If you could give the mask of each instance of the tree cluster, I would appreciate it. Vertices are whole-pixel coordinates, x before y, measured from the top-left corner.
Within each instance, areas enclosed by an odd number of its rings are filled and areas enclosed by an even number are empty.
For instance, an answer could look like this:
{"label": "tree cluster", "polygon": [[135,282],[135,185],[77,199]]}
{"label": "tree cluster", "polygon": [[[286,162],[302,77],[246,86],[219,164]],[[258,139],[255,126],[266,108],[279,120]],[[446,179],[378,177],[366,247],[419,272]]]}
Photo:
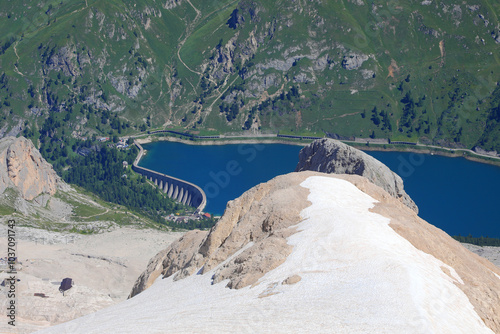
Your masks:
{"label": "tree cluster", "polygon": [[96,151],[92,150],[85,156],[78,156],[70,160],[71,167],[63,172],[63,177],[66,182],[80,186],[85,189],[99,195],[104,200],[125,206],[131,210],[144,214],[157,222],[165,222],[162,217],[183,209],[182,205],[165,196],[156,188],[147,183],[145,177],[134,178],[132,173],[123,168],[123,161],[127,161],[130,166],[138,152],[136,148],[126,151],[121,151],[104,146]]}
{"label": "tree cluster", "polygon": [[467,236],[453,236],[454,239],[460,242],[465,243],[473,244],[479,246],[491,246],[500,247],[500,239],[496,238],[484,237],[483,236],[479,237],[474,237],[470,234]]}

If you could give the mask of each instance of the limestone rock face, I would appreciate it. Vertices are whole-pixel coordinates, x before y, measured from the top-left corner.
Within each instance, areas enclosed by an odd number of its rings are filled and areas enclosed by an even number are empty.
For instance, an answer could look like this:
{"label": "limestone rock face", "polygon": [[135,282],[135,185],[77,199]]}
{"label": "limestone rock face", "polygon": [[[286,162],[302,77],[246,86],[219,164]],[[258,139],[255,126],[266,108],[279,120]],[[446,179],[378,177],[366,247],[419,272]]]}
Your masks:
{"label": "limestone rock face", "polygon": [[161,275],[165,268],[168,268],[165,273],[169,275],[184,267],[190,258],[188,256],[198,249],[208,232],[204,231],[194,230],[188,232],[178,240],[174,242],[167,248],[161,251],[149,261],[147,268],[140,276],[135,283],[129,296],[130,298],[150,287],[157,278]]}
{"label": "limestone rock face", "polygon": [[296,172],[309,170],[327,173],[342,174],[353,174],[365,177],[372,182],[385,190],[392,196],[398,199],[412,210],[418,213],[418,208],[414,202],[404,190],[403,182],[400,176],[393,172],[381,162],[361,151],[334,139],[321,139],[315,141],[302,149],[299,155],[299,161],[295,170]]}
{"label": "limestone rock face", "polygon": [[[236,200],[229,202],[222,218],[208,233],[199,231],[190,232],[155,257],[137,284],[134,298],[97,312],[91,317],[85,317],[48,329],[42,333],[73,333],[102,332],[110,328],[118,332],[138,332],[146,327],[152,332],[170,333],[187,332],[271,332],[400,333],[500,333],[500,269],[488,261],[469,251],[441,230],[420,219],[417,214],[387,192],[364,177],[306,171],[281,176],[252,188]],[[164,279],[155,279],[160,271]],[[153,282],[146,291],[139,291]]]}
{"label": "limestone rock face", "polygon": [[0,193],[4,192],[6,188],[11,186],[18,189],[23,199],[30,201],[43,194],[54,195],[57,190],[57,187],[60,180],[50,164],[46,162],[38,151],[29,140],[23,137],[16,138],[12,137],[8,137],[0,140]]}
{"label": "limestone rock face", "polygon": [[204,232],[189,232],[181,239],[173,244],[166,250],[158,254],[150,263],[147,270],[141,275],[133,289],[131,296],[141,292],[149,285],[142,282],[153,282],[158,276],[158,264],[163,260],[163,266],[161,272],[164,278],[174,275],[174,280],[178,280],[196,273],[202,274],[210,271],[239,251],[238,255],[225,263],[218,269],[213,277],[213,284],[228,279],[227,287],[238,289],[253,284],[268,271],[278,266],[285,261],[292,248],[286,241],[287,237],[293,234],[295,230],[292,226],[297,224],[301,220],[300,211],[307,206],[308,202],[302,199],[307,196],[307,190],[299,186],[296,181],[297,176],[286,178],[281,176],[251,189],[238,198],[228,203],[224,215],[208,234]]}

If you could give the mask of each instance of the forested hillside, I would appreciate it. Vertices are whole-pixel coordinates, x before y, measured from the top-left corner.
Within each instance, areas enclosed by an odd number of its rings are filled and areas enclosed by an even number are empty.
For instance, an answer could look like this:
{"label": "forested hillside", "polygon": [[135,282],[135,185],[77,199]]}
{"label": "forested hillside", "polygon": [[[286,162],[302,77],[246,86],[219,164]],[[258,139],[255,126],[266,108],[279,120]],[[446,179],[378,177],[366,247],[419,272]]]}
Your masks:
{"label": "forested hillside", "polygon": [[120,135],[168,127],[207,134],[248,131],[275,132],[290,134],[325,134],[337,137],[372,137],[469,148],[476,146],[500,152],[500,45],[499,2],[490,0],[465,1],[407,0],[396,1],[364,0],[280,1],[119,0],[5,1],[0,3],[0,136],[22,132],[46,151],[65,150],[64,137],[83,138],[95,135]]}

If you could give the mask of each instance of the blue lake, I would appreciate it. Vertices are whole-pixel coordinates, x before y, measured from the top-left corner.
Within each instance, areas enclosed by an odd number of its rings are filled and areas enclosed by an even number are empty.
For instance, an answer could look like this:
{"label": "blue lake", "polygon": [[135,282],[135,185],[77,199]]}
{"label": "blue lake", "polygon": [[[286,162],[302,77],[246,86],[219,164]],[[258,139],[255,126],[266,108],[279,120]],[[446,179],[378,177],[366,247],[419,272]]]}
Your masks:
{"label": "blue lake", "polygon": [[[418,205],[421,217],[430,223],[444,230],[451,235],[466,235],[495,237],[500,238],[500,219],[497,213],[497,206],[500,202],[500,167],[473,162],[462,158],[452,158],[412,153],[390,152],[366,152],[381,161],[403,178],[406,191]],[[297,163],[301,146],[270,144],[192,145],[162,141],[144,145],[148,153],[140,162],[141,166],[183,179],[199,185],[207,195],[206,211],[216,214],[222,214],[227,201],[239,197],[242,193],[261,182],[265,182],[278,175],[293,172]]]}

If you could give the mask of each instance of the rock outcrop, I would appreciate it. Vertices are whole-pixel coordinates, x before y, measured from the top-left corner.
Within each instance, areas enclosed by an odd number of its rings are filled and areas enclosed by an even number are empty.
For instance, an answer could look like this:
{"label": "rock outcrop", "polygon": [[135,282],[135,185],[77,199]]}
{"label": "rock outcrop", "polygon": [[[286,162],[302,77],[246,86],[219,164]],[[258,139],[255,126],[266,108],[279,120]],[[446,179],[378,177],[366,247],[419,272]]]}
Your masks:
{"label": "rock outcrop", "polygon": [[[163,250],[150,260],[145,271],[140,276],[135,283],[129,296],[130,298],[150,287],[159,276],[164,272],[164,274],[169,276],[176,272],[185,266],[190,258],[187,257],[198,249],[208,232],[204,231],[195,230],[188,232],[179,239],[171,244],[167,249]],[[166,270],[163,268],[169,268]]]}
{"label": "rock outcrop", "polygon": [[362,64],[370,58],[366,55],[362,54],[351,53],[350,55],[346,56],[344,56],[342,63],[342,67],[348,70],[353,70],[362,66]]}
{"label": "rock outcrop", "polygon": [[291,247],[286,243],[286,238],[295,231],[291,226],[295,225],[301,220],[300,211],[307,206],[309,202],[301,200],[307,195],[307,190],[297,184],[293,186],[287,178],[279,177],[269,182],[257,186],[248,191],[239,198],[228,203],[224,215],[209,233],[200,231],[191,231],[164,251],[151,260],[146,270],[137,281],[131,293],[131,297],[139,293],[149,286],[160,274],[165,278],[175,274],[175,281],[184,278],[197,272],[201,274],[209,272],[238,251],[241,251],[235,258],[227,262],[214,273],[213,278],[214,283],[229,279],[227,286],[233,288],[241,288],[253,284],[268,271],[277,267],[283,262],[291,251]]}
{"label": "rock outcrop", "polygon": [[[32,143],[24,137],[7,137],[0,140],[0,207],[4,208],[5,215],[0,215],[0,223],[14,216],[19,224],[60,232],[77,231],[84,233],[95,233],[112,230],[122,223],[120,213],[114,217],[103,220],[101,214],[110,210],[95,201],[95,196],[89,196],[65,183],[56,173],[51,165],[46,161]],[[87,215],[77,213],[89,210],[96,213]],[[135,217],[140,224],[144,223],[143,218]]]}
{"label": "rock outcrop", "polygon": [[[462,246],[442,231],[419,218],[417,214],[388,193],[365,178],[357,175],[338,175],[307,171],[281,176],[253,188],[234,201],[229,202],[223,217],[208,233],[199,231],[191,232],[157,256],[141,279],[142,283],[155,281],[149,288],[123,303],[107,308],[96,313],[43,331],[51,333],[64,332],[78,333],[107,331],[135,332],[146,326],[150,332],[174,333],[179,332],[308,332],[363,333],[384,332],[487,333],[500,332],[500,269]],[[164,279],[155,279],[160,270]]]}
{"label": "rock outcrop", "polygon": [[4,192],[7,187],[15,187],[19,192],[22,198],[26,200],[31,201],[39,196],[44,194],[55,195],[60,180],[50,164],[46,162],[38,151],[29,140],[23,137],[16,138],[12,137],[7,137],[0,140],[0,193]]}
{"label": "rock outcrop", "polygon": [[334,139],[319,139],[306,146],[300,151],[298,164],[295,170],[296,172],[309,170],[326,173],[345,174],[353,174],[365,177],[372,182],[385,190],[392,196],[398,199],[418,214],[418,208],[414,202],[404,190],[403,182],[400,176],[393,172],[381,162],[361,151]]}

